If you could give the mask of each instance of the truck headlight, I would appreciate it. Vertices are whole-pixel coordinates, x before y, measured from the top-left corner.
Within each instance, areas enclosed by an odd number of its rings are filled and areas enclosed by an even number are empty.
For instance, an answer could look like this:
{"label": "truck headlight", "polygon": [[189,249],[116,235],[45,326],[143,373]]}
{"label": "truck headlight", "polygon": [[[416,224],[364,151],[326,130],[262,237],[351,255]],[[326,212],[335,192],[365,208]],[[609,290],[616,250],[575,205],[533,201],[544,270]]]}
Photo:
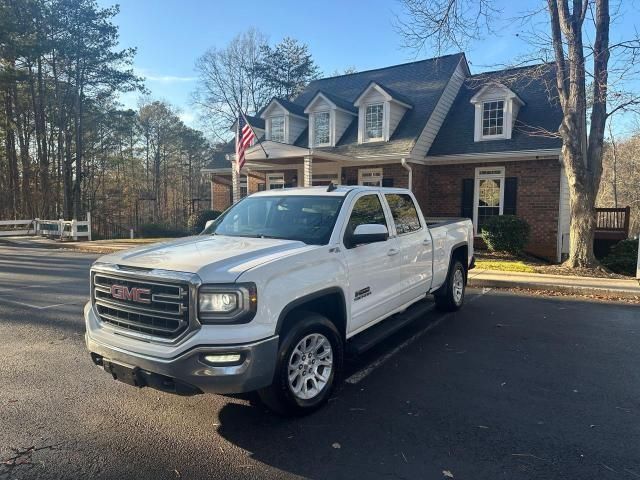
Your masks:
{"label": "truck headlight", "polygon": [[234,311],[238,306],[238,295],[234,292],[225,292],[221,293],[209,292],[202,292],[200,295],[200,313],[228,313]]}
{"label": "truck headlight", "polygon": [[198,316],[201,323],[208,324],[245,323],[250,321],[255,315],[257,308],[257,296],[255,283],[239,283],[238,284],[220,285],[202,285],[199,290],[198,295]]}

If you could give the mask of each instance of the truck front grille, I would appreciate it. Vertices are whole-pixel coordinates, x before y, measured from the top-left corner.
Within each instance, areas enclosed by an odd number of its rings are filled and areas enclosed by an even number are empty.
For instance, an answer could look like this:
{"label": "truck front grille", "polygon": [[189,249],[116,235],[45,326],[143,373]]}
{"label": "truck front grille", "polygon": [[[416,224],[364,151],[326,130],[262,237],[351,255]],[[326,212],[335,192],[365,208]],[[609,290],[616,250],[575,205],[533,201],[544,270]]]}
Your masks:
{"label": "truck front grille", "polygon": [[187,329],[189,322],[189,288],[187,284],[180,284],[150,281],[127,278],[120,276],[95,272],[93,276],[92,298],[97,312],[102,322],[118,328],[133,331],[166,339],[176,338]]}

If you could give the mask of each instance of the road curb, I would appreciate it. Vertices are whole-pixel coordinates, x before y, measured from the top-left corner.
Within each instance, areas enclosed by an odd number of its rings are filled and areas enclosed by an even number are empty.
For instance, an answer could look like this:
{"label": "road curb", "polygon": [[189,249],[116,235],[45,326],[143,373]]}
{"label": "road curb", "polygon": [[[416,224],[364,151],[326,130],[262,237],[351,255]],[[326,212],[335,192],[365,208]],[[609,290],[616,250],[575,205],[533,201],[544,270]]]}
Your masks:
{"label": "road curb", "polygon": [[616,289],[570,285],[556,285],[542,284],[531,282],[517,282],[505,280],[485,279],[469,278],[468,287],[503,288],[516,288],[542,291],[570,293],[584,295],[594,295],[615,298],[628,298],[640,300],[640,291],[636,290],[622,289]]}

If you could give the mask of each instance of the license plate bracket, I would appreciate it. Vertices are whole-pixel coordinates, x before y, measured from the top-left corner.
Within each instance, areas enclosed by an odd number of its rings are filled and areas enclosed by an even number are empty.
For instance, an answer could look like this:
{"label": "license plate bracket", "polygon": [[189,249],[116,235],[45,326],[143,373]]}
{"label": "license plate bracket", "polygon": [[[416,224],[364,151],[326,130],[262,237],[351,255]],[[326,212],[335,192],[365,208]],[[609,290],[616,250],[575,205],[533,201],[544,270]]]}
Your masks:
{"label": "license plate bracket", "polygon": [[133,386],[142,387],[146,385],[143,376],[140,375],[140,370],[139,368],[111,361],[112,360],[103,359],[103,367],[105,371],[111,374],[114,379]]}

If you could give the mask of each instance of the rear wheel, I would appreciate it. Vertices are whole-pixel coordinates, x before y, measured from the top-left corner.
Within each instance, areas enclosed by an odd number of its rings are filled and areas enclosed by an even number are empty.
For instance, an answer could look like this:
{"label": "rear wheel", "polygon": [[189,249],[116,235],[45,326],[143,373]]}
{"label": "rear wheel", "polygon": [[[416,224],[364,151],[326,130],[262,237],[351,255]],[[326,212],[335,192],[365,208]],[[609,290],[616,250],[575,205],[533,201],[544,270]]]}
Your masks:
{"label": "rear wheel", "polygon": [[291,329],[286,333],[280,345],[273,384],[259,391],[262,401],[272,410],[283,415],[304,415],[313,412],[327,402],[340,376],[343,358],[343,344],[342,339],[334,324],[325,317],[314,313],[304,313]]}
{"label": "rear wheel", "polygon": [[464,302],[466,283],[466,273],[463,265],[459,260],[455,260],[452,265],[448,273],[447,279],[441,290],[437,292],[434,296],[437,308],[443,311],[455,311],[461,308]]}

